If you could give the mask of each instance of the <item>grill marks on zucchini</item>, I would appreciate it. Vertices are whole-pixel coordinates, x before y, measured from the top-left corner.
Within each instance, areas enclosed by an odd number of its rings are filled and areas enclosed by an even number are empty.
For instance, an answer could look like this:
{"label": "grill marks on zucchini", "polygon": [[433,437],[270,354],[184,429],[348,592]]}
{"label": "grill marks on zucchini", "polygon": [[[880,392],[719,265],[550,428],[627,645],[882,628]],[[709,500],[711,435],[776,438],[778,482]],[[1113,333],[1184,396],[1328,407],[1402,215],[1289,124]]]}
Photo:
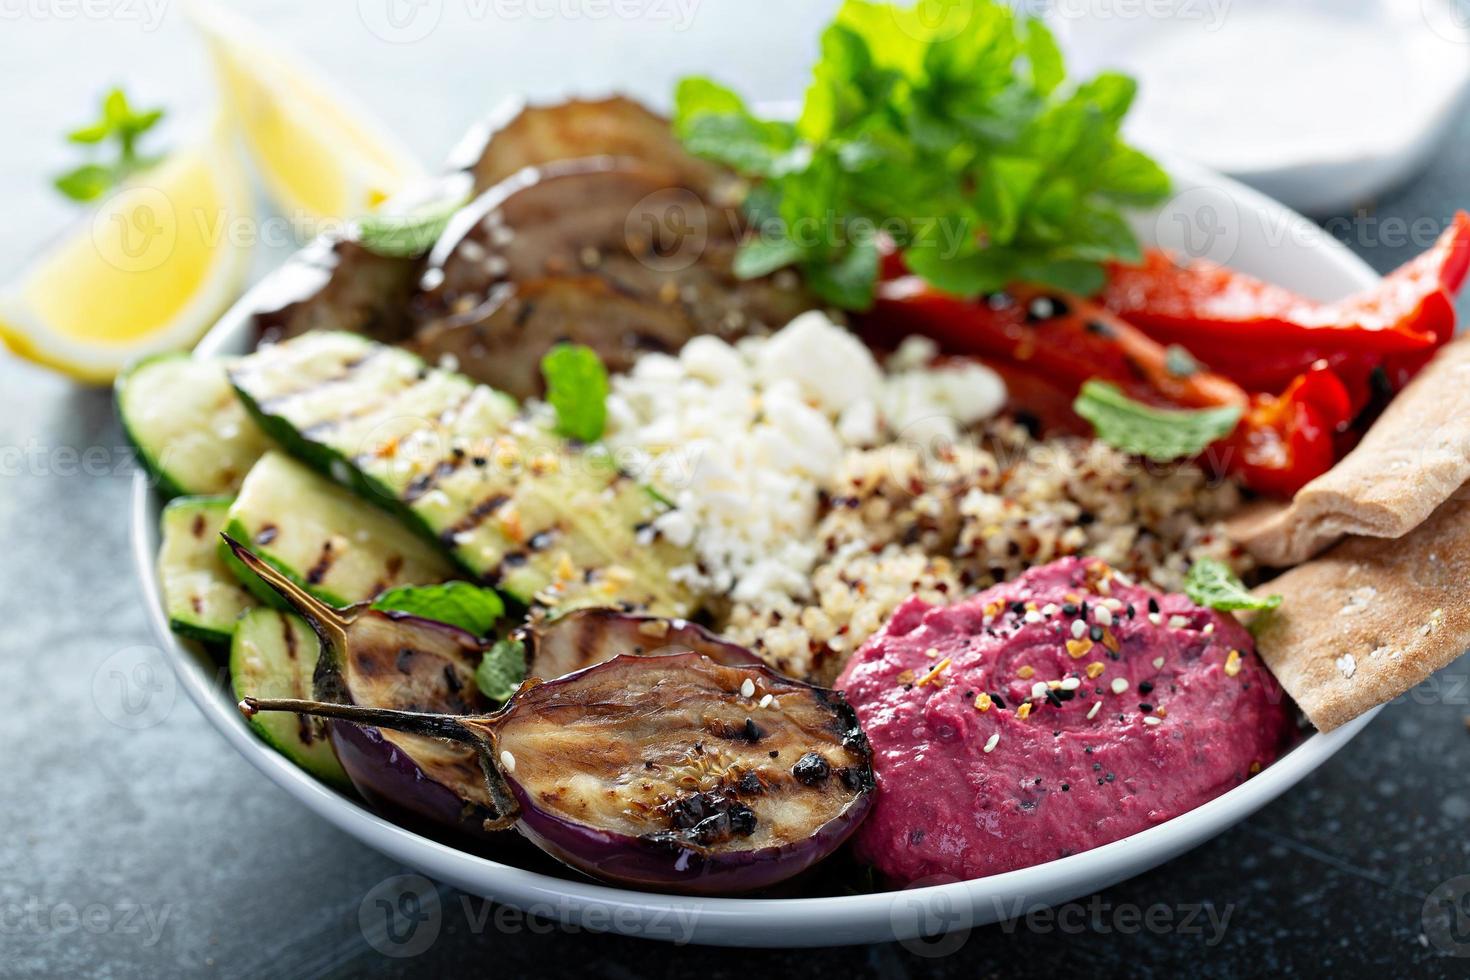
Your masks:
{"label": "grill marks on zucchini", "polygon": [[222,559],[218,547],[220,530],[225,526],[231,502],[229,497],[182,497],[174,500],[164,509],[161,519],[162,542],[158,558],[159,577],[164,604],[172,628],[181,635],[207,643],[229,644],[238,617],[255,604],[250,594],[233,577]]}
{"label": "grill marks on zucchini", "polygon": [[237,390],[263,427],[299,457],[408,521],[420,533],[447,549],[465,569],[521,601],[563,608],[612,604],[670,615],[687,615],[693,602],[685,590],[670,581],[669,570],[690,560],[687,551],[638,533],[669,507],[619,470],[600,447],[581,447],[518,415],[513,400],[455,373],[427,367],[412,354],[349,335],[313,332],[244,358],[230,374]]}
{"label": "grill marks on zucchini", "polygon": [[[329,603],[344,605],[372,599],[386,589],[398,586],[435,584],[453,577],[454,567],[441,553],[393,517],[280,452],[267,453],[250,472],[230,510],[226,528],[233,538],[250,542],[255,551],[293,581]],[[274,593],[262,588],[254,575],[236,565],[234,570],[244,584],[260,589],[273,604]]]}

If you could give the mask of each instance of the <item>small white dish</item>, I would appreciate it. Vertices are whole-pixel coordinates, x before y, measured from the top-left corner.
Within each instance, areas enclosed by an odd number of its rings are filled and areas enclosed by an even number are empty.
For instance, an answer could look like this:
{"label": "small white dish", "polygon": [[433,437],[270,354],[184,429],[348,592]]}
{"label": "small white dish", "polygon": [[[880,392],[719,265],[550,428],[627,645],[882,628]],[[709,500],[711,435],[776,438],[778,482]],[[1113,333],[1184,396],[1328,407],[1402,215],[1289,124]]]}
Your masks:
{"label": "small white dish", "polygon": [[1321,215],[1350,209],[1419,172],[1439,145],[1470,84],[1470,19],[1449,0],[1160,0],[1147,4],[1121,5],[1109,0],[1068,0],[1050,5],[1049,15],[1078,78],[1106,68],[1121,69],[1139,79],[1140,93],[1126,126],[1130,136],[1147,145],[1167,145],[1198,163],[1234,177],[1302,212]]}
{"label": "small white dish", "polygon": [[[357,801],[322,785],[256,738],[238,712],[224,672],[201,650],[173,636],[162,609],[155,563],[160,503],[143,474],[135,478],[131,515],[134,558],[154,636],[186,692],[223,737],[266,776],[314,813],[394,860],[465,891],[578,927],[674,942],[737,946],[821,946],[904,940],[955,932],[1009,918],[1038,906],[1067,902],[1148,870],[1213,837],[1282,794],[1323,764],[1369,723],[1376,710],[1329,734],[1315,733],[1254,778],[1194,810],[1123,840],[1038,866],[976,880],[934,883],[898,892],[806,898],[697,898],[642,892],[596,883],[567,870],[564,877],[534,872],[461,851],[391,823]],[[1169,203],[1135,222],[1142,241],[1217,259],[1313,296],[1330,299],[1372,285],[1378,278],[1367,265],[1307,220],[1245,187],[1182,162],[1164,160],[1177,185]],[[268,276],[230,310],[197,347],[199,356],[244,353],[250,346],[250,310],[280,287]]]}

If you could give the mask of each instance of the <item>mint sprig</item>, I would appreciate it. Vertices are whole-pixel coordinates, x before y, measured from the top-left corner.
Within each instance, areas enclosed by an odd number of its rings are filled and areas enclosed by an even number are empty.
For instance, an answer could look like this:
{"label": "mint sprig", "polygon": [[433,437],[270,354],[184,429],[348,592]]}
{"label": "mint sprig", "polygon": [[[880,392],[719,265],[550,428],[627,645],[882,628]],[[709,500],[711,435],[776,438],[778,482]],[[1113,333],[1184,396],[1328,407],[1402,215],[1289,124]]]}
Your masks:
{"label": "mint sprig", "polygon": [[601,438],[606,422],[606,404],[609,388],[607,372],[596,352],[583,345],[559,343],[542,358],[541,368],[547,391],[546,399],[556,412],[557,420],[556,429],[560,434],[589,444]]}
{"label": "mint sprig", "polygon": [[1216,559],[1202,558],[1195,561],[1188,571],[1184,587],[1185,594],[1197,605],[1218,610],[1257,610],[1274,609],[1282,603],[1283,597],[1278,594],[1261,597],[1253,595],[1229,567]]}
{"label": "mint sprig", "polygon": [[475,674],[477,686],[486,697],[497,702],[507,701],[525,678],[527,667],[524,644],[512,639],[502,639],[484,654]]}
{"label": "mint sprig", "polygon": [[371,608],[375,610],[400,612],[457,627],[479,637],[486,637],[504,613],[503,603],[495,592],[469,583],[456,581],[432,586],[402,586],[385,591],[373,601]]}
{"label": "mint sprig", "polygon": [[85,163],[53,178],[54,187],[71,200],[79,202],[93,201],[132,175],[156,164],[162,157],[142,154],[138,146],[140,139],[164,117],[164,109],[136,110],[120,87],[108,91],[102,98],[99,117],[92,122],[72,130],[66,134],[67,141],[77,145],[109,149],[114,153],[111,159]]}
{"label": "mint sprig", "polygon": [[392,258],[416,258],[427,253],[443,234],[454,215],[467,201],[467,195],[462,194],[428,202],[403,213],[388,213],[374,212],[360,216],[355,222],[355,240],[370,252]]}
{"label": "mint sprig", "polygon": [[676,92],[675,130],[691,152],[724,163],[753,182],[746,206],[753,232],[736,260],[736,274],[747,278],[787,266],[800,267],[810,287],[826,301],[854,310],[869,306],[878,270],[877,233],[892,239],[910,269],[944,290],[970,296],[1022,281],[1085,293],[1102,286],[1104,261],[1138,259],[1139,247],[1121,213],[1124,206],[1153,204],[1167,194],[1170,181],[1158,165],[1122,140],[1119,129],[1136,91],[1132,79],[1111,72],[1068,86],[1063,57],[1055,39],[1041,21],[1019,17],[999,0],[957,5],[940,0],[922,0],[913,7],[848,0],[822,36],[821,53],[797,121],[761,119],[733,91],[707,78],[685,78]]}
{"label": "mint sprig", "polygon": [[1129,398],[1116,385],[1094,379],[1084,383],[1073,405],[1074,411],[1093,425],[1096,436],[1100,441],[1128,453],[1164,462],[1196,455],[1213,442],[1231,434],[1243,413],[1237,405],[1191,410],[1160,409]]}

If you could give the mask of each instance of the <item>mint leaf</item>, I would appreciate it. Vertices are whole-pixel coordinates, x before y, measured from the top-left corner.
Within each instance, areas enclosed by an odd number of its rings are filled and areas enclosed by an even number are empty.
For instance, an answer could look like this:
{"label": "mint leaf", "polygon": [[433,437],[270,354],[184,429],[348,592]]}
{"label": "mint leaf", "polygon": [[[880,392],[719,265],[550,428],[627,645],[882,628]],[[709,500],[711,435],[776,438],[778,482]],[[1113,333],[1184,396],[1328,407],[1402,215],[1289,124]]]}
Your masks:
{"label": "mint leaf", "polygon": [[508,701],[525,677],[527,668],[524,645],[518,641],[504,638],[485,653],[475,673],[477,686],[486,697],[494,701],[503,702]]}
{"label": "mint leaf", "polygon": [[606,370],[596,352],[585,346],[562,343],[557,345],[542,358],[541,367],[547,390],[546,400],[556,411],[558,433],[585,443],[595,442],[602,436],[606,419],[606,400],[609,388]]}
{"label": "mint leaf", "polygon": [[495,592],[469,583],[456,581],[432,586],[407,586],[390,589],[376,598],[370,606],[374,610],[399,612],[457,627],[479,637],[488,636],[494,625],[504,614],[503,602]]}
{"label": "mint leaf", "polygon": [[798,245],[783,237],[777,240],[770,240],[760,237],[752,237],[743,242],[733,261],[733,271],[738,279],[758,278],[800,261],[806,252]]}
{"label": "mint leaf", "polygon": [[1073,406],[1078,415],[1092,423],[1098,439],[1125,452],[1158,461],[1168,461],[1196,455],[1211,443],[1228,435],[1233,431],[1241,415],[1241,409],[1236,406],[1191,410],[1168,410],[1155,408],[1129,398],[1114,384],[1090,379],[1083,386]]}
{"label": "mint leaf", "polygon": [[355,238],[367,250],[382,256],[400,258],[415,258],[428,252],[442,235],[453,216],[466,202],[465,195],[430,202],[402,214],[369,213],[356,219]]}
{"label": "mint leaf", "polygon": [[55,187],[70,199],[79,202],[93,201],[103,195],[114,183],[114,175],[111,169],[95,164],[85,164],[54,178],[53,183]]}
{"label": "mint leaf", "polygon": [[1189,569],[1184,586],[1185,593],[1196,605],[1221,610],[1255,610],[1274,609],[1281,604],[1283,597],[1278,594],[1260,597],[1253,595],[1227,565],[1213,558],[1200,558]]}
{"label": "mint leaf", "polygon": [[113,158],[104,162],[88,162],[53,178],[53,186],[69,199],[79,202],[93,201],[132,175],[154,165],[161,157],[157,155],[143,155],[138,152],[137,143],[140,137],[155,126],[164,116],[163,109],[135,110],[122,89],[114,88],[103,95],[99,117],[92,122],[69,130],[64,136],[71,143],[95,149],[115,147]]}

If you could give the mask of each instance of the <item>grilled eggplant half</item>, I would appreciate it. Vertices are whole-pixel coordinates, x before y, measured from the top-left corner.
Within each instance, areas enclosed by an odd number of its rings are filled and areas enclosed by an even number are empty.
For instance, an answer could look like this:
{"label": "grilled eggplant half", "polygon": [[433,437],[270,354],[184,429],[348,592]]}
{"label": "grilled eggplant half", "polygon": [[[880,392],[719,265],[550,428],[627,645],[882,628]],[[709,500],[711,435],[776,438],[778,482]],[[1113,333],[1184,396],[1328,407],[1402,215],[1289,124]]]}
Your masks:
{"label": "grilled eggplant half", "polygon": [[520,398],[540,394],[539,359],[557,342],[570,341],[593,347],[611,371],[626,371],[642,351],[675,351],[696,334],[734,335],[782,325],[811,305],[796,283],[774,277],[740,281],[731,270],[742,228],[737,210],[717,208],[681,181],[678,171],[631,159],[604,157],[562,161],[516,173],[490,189],[457,214],[428,257],[423,290],[413,301],[414,338],[410,346],[434,364],[450,354],[462,372]]}
{"label": "grilled eggplant half", "polygon": [[529,676],[547,679],[559,677],[609,660],[619,655],[646,656],[692,652],[705,655],[715,662],[733,666],[758,665],[763,662],[745,647],[726,641],[702,627],[684,620],[634,615],[608,608],[593,608],[573,611],[552,620],[523,628],[519,637],[526,646]]}
{"label": "grilled eggplant half", "polygon": [[484,190],[529,167],[538,167],[557,161],[597,156],[615,156],[639,160],[675,173],[682,183],[708,195],[731,183],[732,175],[715,165],[689,154],[675,136],[668,120],[629,98],[615,96],[597,100],[570,100],[547,106],[510,105],[490,124],[488,136],[474,161],[467,162],[477,190]]}
{"label": "grilled eggplant half", "polygon": [[[372,610],[360,605],[338,610],[320,601],[229,536],[224,540],[236,558],[307,621],[322,646],[312,686],[315,698],[336,704],[457,715],[484,711],[489,706],[476,687],[474,673],[486,647],[480,639],[456,627],[404,614]],[[475,838],[509,825],[506,815],[516,804],[483,765],[475,747],[405,731],[333,721],[327,724],[331,746],[353,786],[369,803],[386,812],[407,815]]]}
{"label": "grilled eggplant half", "polygon": [[387,711],[320,702],[244,699],[242,712],[293,711],[473,745],[487,766],[487,780],[510,791],[518,831],[554,858],[598,878],[627,885],[692,894],[728,894],[768,887],[808,868],[840,847],[870,809],[874,788],[870,749],[853,712],[841,695],[778,675],[761,665],[724,665],[693,652],[663,656],[622,656],[551,681],[527,681],[499,713],[471,717]]}
{"label": "grilled eggplant half", "polygon": [[260,303],[252,319],[261,340],[274,343],[316,329],[352,331],[388,344],[405,340],[410,331],[409,301],[415,291],[424,260],[380,255],[347,238],[325,238],[315,241],[292,257],[270,281],[275,285],[269,293],[258,297]]}

